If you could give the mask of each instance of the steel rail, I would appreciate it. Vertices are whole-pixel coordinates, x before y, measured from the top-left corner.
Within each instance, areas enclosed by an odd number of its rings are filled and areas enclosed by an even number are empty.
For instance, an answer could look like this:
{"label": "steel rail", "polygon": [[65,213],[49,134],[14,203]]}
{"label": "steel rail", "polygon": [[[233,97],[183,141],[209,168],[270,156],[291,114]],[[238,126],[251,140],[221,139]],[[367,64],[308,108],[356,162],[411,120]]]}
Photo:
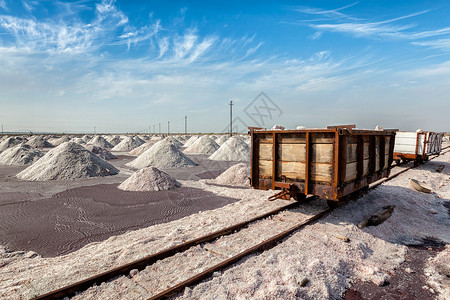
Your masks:
{"label": "steel rail", "polygon": [[[182,291],[186,287],[194,285],[212,276],[214,272],[220,271],[230,266],[245,257],[252,254],[270,249],[276,246],[284,239],[296,231],[320,219],[338,207],[345,203],[345,202],[336,207],[329,208],[315,215],[307,220],[296,225],[277,235],[262,242],[257,245],[242,252],[237,255],[230,258],[178,284],[148,299],[150,300],[163,299],[168,298]],[[369,186],[369,191],[377,187],[381,184],[396,177],[401,174],[413,168],[417,167],[417,165],[413,165],[384,179],[380,180]],[[428,159],[431,160],[439,156],[438,154],[432,158]],[[450,152],[450,150],[440,154],[441,155]]]}
{"label": "steel rail", "polygon": [[[131,270],[136,269],[141,270],[159,260],[167,258],[181,252],[185,251],[190,248],[206,242],[210,242],[220,237],[228,235],[247,226],[251,223],[265,218],[285,210],[294,208],[298,206],[303,202],[295,202],[283,206],[251,219],[225,228],[212,233],[163,250],[140,259],[93,276],[39,296],[31,299],[36,300],[58,299],[72,296],[76,293],[87,289],[95,284],[99,285],[104,282],[121,275],[128,275]],[[313,197],[309,197],[308,201]]]}

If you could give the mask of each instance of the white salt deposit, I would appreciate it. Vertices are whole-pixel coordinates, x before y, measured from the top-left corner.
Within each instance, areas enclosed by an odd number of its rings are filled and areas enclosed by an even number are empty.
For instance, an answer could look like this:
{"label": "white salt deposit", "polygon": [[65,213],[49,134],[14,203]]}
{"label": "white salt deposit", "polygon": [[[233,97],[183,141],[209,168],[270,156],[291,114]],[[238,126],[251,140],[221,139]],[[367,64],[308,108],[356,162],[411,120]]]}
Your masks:
{"label": "white salt deposit", "polygon": [[156,168],[156,167],[151,166],[140,170],[131,175],[128,179],[118,186],[119,189],[127,191],[156,191],[167,190],[175,188],[181,186],[179,182],[168,174]]}
{"label": "white salt deposit", "polygon": [[375,130],[380,131],[384,130],[382,126],[378,125],[375,127]]}
{"label": "white salt deposit", "polygon": [[100,136],[97,135],[88,142],[86,143],[89,144],[94,145],[94,146],[105,149],[109,148],[113,148],[114,146],[105,139],[104,137]]}
{"label": "white salt deposit", "polygon": [[132,137],[130,136],[126,136],[122,141],[111,149],[111,151],[128,152],[138,147],[142,144],[141,142],[137,141]]}
{"label": "white salt deposit", "polygon": [[72,179],[92,177],[114,175],[120,171],[104,160],[98,157],[80,145],[73,142],[66,142],[51,150],[35,163],[18,174],[16,175],[19,179],[36,181],[53,180],[68,180]]}
{"label": "white salt deposit", "polygon": [[95,146],[91,144],[86,144],[88,145],[83,145],[85,148],[95,154],[101,158],[105,160],[108,160],[117,159],[117,157],[111,153],[111,152],[106,149],[96,146]]}
{"label": "white salt deposit", "polygon": [[179,141],[179,140],[172,136],[168,136],[166,139],[170,141],[173,145],[179,149],[184,145]]}
{"label": "white salt deposit", "polygon": [[228,140],[228,136],[226,135],[222,135],[215,140],[216,142],[219,146],[221,145]]}
{"label": "white salt deposit", "polygon": [[86,143],[90,141],[92,138],[92,137],[88,135],[84,135],[82,138]]}
{"label": "white salt deposit", "polygon": [[175,168],[195,166],[197,164],[189,158],[176,148],[170,141],[165,139],[155,144],[149,149],[143,153],[134,160],[125,165],[135,168],[140,169],[147,167],[152,166],[159,168]]}
{"label": "white salt deposit", "polygon": [[73,138],[71,141],[81,145],[85,145],[87,143],[81,138],[80,138],[76,137],[78,138]]}
{"label": "white salt deposit", "polygon": [[184,150],[184,153],[195,154],[213,154],[220,146],[210,137],[206,135],[204,135],[193,142],[189,147]]}
{"label": "white salt deposit", "polygon": [[277,125],[277,124],[273,126],[272,129],[273,130],[284,130],[285,128],[285,127],[281,125]]}
{"label": "white salt deposit", "polygon": [[155,143],[152,141],[148,141],[150,142],[145,143],[138,147],[134,149],[129,152],[129,155],[135,156],[139,156],[140,155],[152,147]]}
{"label": "white salt deposit", "polygon": [[214,181],[214,183],[223,185],[240,186],[250,186],[249,178],[250,176],[250,167],[245,163],[240,163],[235,165],[234,165],[229,168],[217,177]]}
{"label": "white salt deposit", "polygon": [[439,293],[438,298],[440,300],[446,300],[450,299],[450,245],[446,245],[444,250],[435,257],[429,259],[426,263],[426,267],[424,271],[425,274],[428,278],[427,279],[428,284],[436,291]]}
{"label": "white salt deposit", "polygon": [[49,142],[54,146],[58,146],[62,144],[63,143],[67,142],[71,140],[71,137],[67,136],[68,135],[64,135],[59,138],[53,139]]}
{"label": "white salt deposit", "polygon": [[146,141],[142,139],[138,136],[133,136],[133,140],[138,144],[139,144],[139,146],[146,143]]}
{"label": "white salt deposit", "polygon": [[30,147],[39,148],[50,148],[54,146],[48,142],[43,136],[32,136],[26,143],[26,144],[32,146]]}
{"label": "white salt deposit", "polygon": [[250,161],[250,148],[248,144],[240,138],[234,136],[229,138],[225,143],[221,145],[219,149],[210,156],[207,158],[211,160],[226,161]]}
{"label": "white salt deposit", "polygon": [[0,154],[0,164],[7,165],[25,165],[33,163],[44,155],[41,151],[28,145],[24,144],[20,144],[18,145],[7,149]]}
{"label": "white salt deposit", "polygon": [[192,143],[194,143],[198,138],[199,140],[199,136],[195,135],[193,136],[192,136],[184,143],[184,147],[188,147],[192,145]]}
{"label": "white salt deposit", "polygon": [[115,146],[121,142],[121,138],[118,136],[107,136],[105,139],[111,144],[114,146]]}
{"label": "white salt deposit", "polygon": [[9,137],[5,139],[0,143],[0,152],[2,152],[9,148],[11,148],[24,142],[23,140],[13,137]]}

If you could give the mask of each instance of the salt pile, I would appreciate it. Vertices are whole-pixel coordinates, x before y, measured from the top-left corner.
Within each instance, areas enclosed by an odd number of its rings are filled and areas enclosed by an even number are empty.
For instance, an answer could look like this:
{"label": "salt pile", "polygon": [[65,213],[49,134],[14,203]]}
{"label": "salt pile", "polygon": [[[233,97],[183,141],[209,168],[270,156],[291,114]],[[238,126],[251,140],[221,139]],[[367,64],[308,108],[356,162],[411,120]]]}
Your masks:
{"label": "salt pile", "polygon": [[101,158],[105,160],[109,160],[116,159],[118,158],[106,149],[96,146],[95,146],[91,144],[88,144],[84,146],[85,148],[95,154]]}
{"label": "salt pile", "polygon": [[73,138],[71,141],[81,145],[83,145],[87,143],[81,138]]}
{"label": "salt pile", "polygon": [[213,154],[220,146],[210,137],[206,135],[200,137],[187,148],[183,151],[186,153],[195,154]]}
{"label": "salt pile", "polygon": [[129,152],[130,151],[142,145],[142,143],[129,136],[126,136],[122,141],[111,149],[113,151]]}
{"label": "salt pile", "polygon": [[247,164],[243,163],[239,163],[232,166],[225,171],[217,177],[213,182],[222,185],[241,186],[249,186],[250,168]]}
{"label": "salt pile", "polygon": [[0,155],[0,164],[7,165],[24,165],[33,163],[44,155],[41,151],[37,149],[25,144],[21,144],[5,150]]}
{"label": "salt pile", "polygon": [[199,140],[199,136],[193,135],[195,136],[190,137],[184,144],[184,147],[188,147],[192,145],[192,143],[194,143],[198,138]]}
{"label": "salt pile", "polygon": [[218,145],[220,146],[221,145],[228,140],[228,136],[224,135],[223,135],[219,137],[215,140]]}
{"label": "salt pile", "polygon": [[154,166],[158,168],[170,168],[191,167],[197,164],[189,158],[180,151],[168,140],[164,140],[157,143],[134,160],[125,165],[135,168],[140,169],[151,166]]}
{"label": "salt pile", "polygon": [[55,146],[58,146],[62,144],[63,143],[70,141],[72,139],[69,136],[65,135],[62,136],[62,137],[54,139],[51,140],[50,143]]}
{"label": "salt pile", "polygon": [[32,146],[30,147],[39,148],[50,148],[54,146],[48,142],[43,136],[35,136],[31,138],[30,138],[26,144]]}
{"label": "salt pile", "polygon": [[248,144],[240,138],[236,137],[230,137],[218,150],[207,158],[211,160],[228,161],[250,161],[250,148]]}
{"label": "salt pile", "polygon": [[49,180],[66,180],[91,177],[114,175],[120,171],[115,167],[78,144],[71,142],[66,142],[51,150],[35,163],[21,172],[17,176],[19,179],[40,181]]}
{"label": "salt pile", "polygon": [[133,156],[138,156],[140,155],[152,147],[155,143],[151,141],[148,142],[130,151],[129,154]]}
{"label": "salt pile", "polygon": [[9,148],[11,148],[17,145],[22,143],[23,141],[23,140],[16,138],[12,137],[8,137],[10,138],[7,138],[0,143],[0,152],[2,152]]}
{"label": "salt pile", "polygon": [[96,136],[87,143],[90,144],[91,144],[100,148],[106,149],[107,148],[111,148],[115,147],[104,138],[101,136]]}
{"label": "salt pile", "polygon": [[92,137],[88,135],[84,135],[82,138],[85,142],[89,142],[92,138]]}
{"label": "salt pile", "polygon": [[105,138],[108,142],[114,146],[118,145],[121,141],[121,138],[118,136],[109,136]]}
{"label": "salt pile", "polygon": [[118,187],[119,189],[127,191],[156,191],[167,190],[175,188],[181,186],[179,182],[166,173],[152,166],[145,168],[140,170],[136,172],[121,184]]}
{"label": "salt pile", "polygon": [[182,147],[183,145],[180,141],[175,138],[175,137],[170,136],[165,139],[169,140],[175,147],[179,148],[178,149]]}
{"label": "salt pile", "polygon": [[146,143],[146,141],[142,139],[138,136],[134,136],[133,138],[135,141],[141,145],[145,143]]}

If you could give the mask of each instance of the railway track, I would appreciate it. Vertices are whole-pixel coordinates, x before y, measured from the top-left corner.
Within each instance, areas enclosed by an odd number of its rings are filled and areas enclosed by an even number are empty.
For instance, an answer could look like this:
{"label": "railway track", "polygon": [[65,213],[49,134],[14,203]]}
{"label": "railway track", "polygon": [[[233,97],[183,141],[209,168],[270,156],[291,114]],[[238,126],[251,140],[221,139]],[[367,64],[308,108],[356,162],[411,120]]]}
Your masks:
{"label": "railway track", "polygon": [[[192,248],[206,243],[210,243],[226,236],[239,232],[257,222],[287,211],[295,209],[301,202],[292,203],[246,221],[226,228],[208,235],[189,241],[148,256],[141,259],[86,279],[39,296],[32,299],[59,299],[73,296],[77,293],[84,291],[93,286],[98,285],[119,276],[128,276],[132,270],[137,270],[141,271],[160,260],[168,259],[179,253],[187,251]],[[238,262],[243,258],[255,253],[261,252],[272,248],[296,231],[301,229],[315,222],[328,214],[335,209],[334,207],[321,210],[313,215],[306,218],[292,226],[259,242],[252,246],[233,255],[228,256],[205,248],[208,253],[227,258],[219,263],[208,267],[201,272],[149,297],[149,299],[164,299],[174,295],[180,292],[185,288],[196,284],[210,277],[216,272],[220,271]],[[390,176],[371,185],[368,189],[372,189],[385,182],[417,166],[412,165],[395,173]],[[450,151],[450,149],[440,154],[440,156]],[[439,155],[429,158],[430,161]],[[307,197],[307,201],[315,197]]]}

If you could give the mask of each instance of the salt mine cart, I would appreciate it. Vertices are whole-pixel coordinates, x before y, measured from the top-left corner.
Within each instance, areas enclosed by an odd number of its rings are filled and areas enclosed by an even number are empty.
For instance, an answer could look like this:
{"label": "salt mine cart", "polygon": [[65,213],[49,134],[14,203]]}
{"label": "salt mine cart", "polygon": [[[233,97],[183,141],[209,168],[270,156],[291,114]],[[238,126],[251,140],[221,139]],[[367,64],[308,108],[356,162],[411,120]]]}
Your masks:
{"label": "salt mine cart", "polygon": [[330,206],[337,204],[351,194],[367,188],[369,184],[389,175],[392,162],[396,130],[365,130],[355,129],[355,125],[345,125],[341,126],[330,126],[325,129],[277,130],[264,130],[259,128],[251,127],[249,132],[251,136],[251,186],[256,189],[269,190],[282,190],[268,200],[293,198],[299,201],[305,199],[307,195],[314,195],[326,200]]}
{"label": "salt mine cart", "polygon": [[419,130],[415,132],[406,132],[398,131],[396,137],[394,151],[394,159],[397,163],[404,162],[413,161],[416,165],[425,161],[430,157],[428,156],[438,154],[442,151],[442,142],[444,134],[442,133],[430,132]]}

